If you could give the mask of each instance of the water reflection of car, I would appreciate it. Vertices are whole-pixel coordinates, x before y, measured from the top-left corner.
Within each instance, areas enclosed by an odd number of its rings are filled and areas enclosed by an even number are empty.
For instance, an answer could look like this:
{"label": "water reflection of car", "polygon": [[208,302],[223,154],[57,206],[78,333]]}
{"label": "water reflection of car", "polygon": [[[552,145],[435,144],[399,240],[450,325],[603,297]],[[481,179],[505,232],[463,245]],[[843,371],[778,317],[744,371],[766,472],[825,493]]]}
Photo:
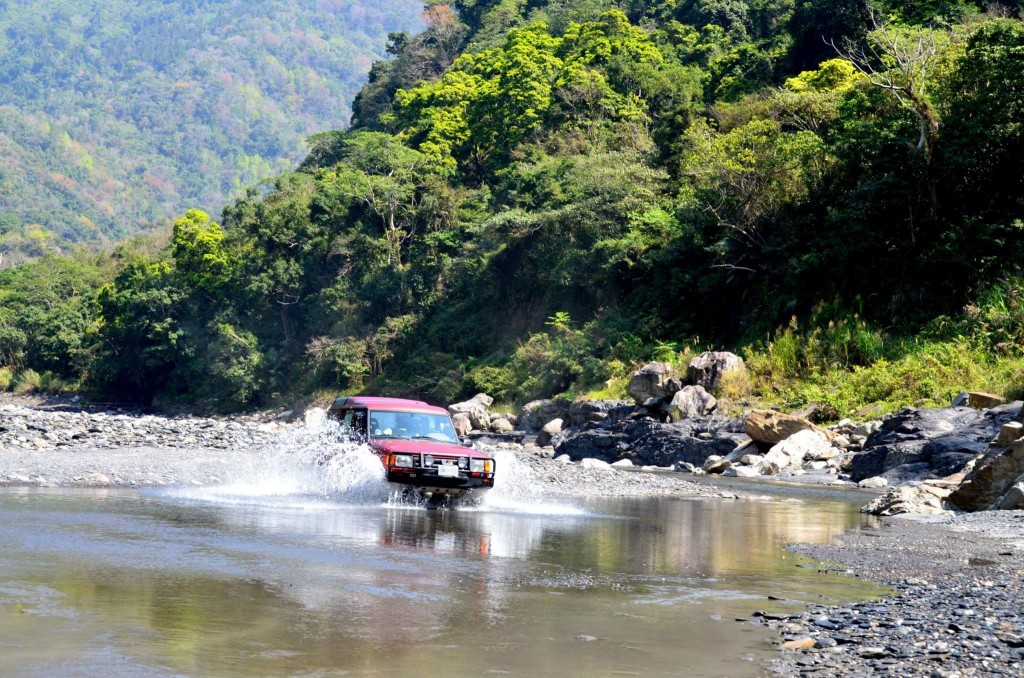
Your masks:
{"label": "water reflection of car", "polygon": [[420,401],[392,398],[354,396],[337,398],[328,411],[328,416],[339,421],[343,435],[352,440],[365,441],[380,459],[386,471],[388,481],[417,488],[419,492],[432,501],[438,502],[449,496],[459,496],[493,487],[495,470],[495,460],[486,454],[461,445],[448,412],[444,409]]}

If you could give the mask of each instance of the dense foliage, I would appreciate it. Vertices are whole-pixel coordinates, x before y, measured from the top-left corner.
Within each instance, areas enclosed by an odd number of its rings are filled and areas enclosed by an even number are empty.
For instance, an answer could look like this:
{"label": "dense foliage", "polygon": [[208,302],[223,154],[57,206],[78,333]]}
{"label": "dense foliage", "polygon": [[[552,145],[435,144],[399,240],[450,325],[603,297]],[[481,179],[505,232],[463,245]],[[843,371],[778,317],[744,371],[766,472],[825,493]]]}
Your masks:
{"label": "dense foliage", "polygon": [[82,0],[1,0],[0,5],[0,252],[7,252],[7,263],[79,242],[98,244],[121,239],[133,232],[167,225],[189,205],[216,210],[247,187],[295,166],[305,151],[303,139],[314,132],[347,123],[352,99],[362,84],[373,59],[382,56],[386,33],[419,25],[416,0],[364,1],[320,0],[245,2],[241,0]]}
{"label": "dense foliage", "polygon": [[[1019,3],[949,1],[705,0],[464,0],[429,6],[425,32],[389,36],[390,60],[376,63],[354,105],[354,128],[315,135],[302,166],[227,206],[218,223],[196,209],[177,220],[169,244],[158,249],[121,248],[108,283],[90,291],[93,312],[77,323],[81,360],[66,377],[121,393],[247,406],[317,390],[416,393],[439,402],[483,389],[508,402],[569,391],[617,395],[632,365],[655,357],[679,360],[701,347],[746,348],[754,377],[726,388],[732,399],[760,398],[792,406],[813,398],[841,414],[869,402],[888,408],[918,400],[940,401],[959,388],[979,386],[1006,390],[1021,377],[1024,318],[1021,265],[1011,253],[1024,241],[1024,132],[1024,32]],[[53,371],[21,349],[3,354],[9,366]],[[29,331],[0,314],[0,335]]]}

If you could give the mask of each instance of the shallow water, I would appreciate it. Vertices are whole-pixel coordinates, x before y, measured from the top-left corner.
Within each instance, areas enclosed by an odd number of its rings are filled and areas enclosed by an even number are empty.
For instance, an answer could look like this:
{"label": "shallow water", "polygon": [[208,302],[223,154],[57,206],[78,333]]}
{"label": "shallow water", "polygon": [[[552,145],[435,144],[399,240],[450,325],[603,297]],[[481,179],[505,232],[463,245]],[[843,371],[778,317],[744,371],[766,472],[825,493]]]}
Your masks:
{"label": "shallow water", "polygon": [[[639,675],[757,675],[770,653],[770,633],[754,625],[734,621],[758,609],[797,610],[800,602],[831,602],[869,597],[880,591],[856,579],[797,566],[798,559],[780,548],[788,541],[822,541],[863,524],[853,505],[837,502],[752,501],[650,499],[570,503],[531,501],[510,491],[476,507],[436,511],[373,497],[373,492],[305,493],[245,482],[218,488],[171,491],[0,489],[0,675],[65,676],[88,675],[432,675],[462,676],[486,674],[584,676]],[[768,595],[789,599],[788,603],[767,601]]]}

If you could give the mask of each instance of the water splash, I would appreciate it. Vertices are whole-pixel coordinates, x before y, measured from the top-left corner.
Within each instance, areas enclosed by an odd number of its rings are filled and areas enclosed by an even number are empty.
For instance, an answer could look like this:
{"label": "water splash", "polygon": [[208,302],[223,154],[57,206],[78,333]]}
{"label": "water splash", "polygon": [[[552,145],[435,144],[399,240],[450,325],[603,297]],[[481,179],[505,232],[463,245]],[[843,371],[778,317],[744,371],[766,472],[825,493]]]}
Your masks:
{"label": "water splash", "polygon": [[538,479],[532,468],[517,457],[513,451],[501,448],[494,450],[496,471],[494,488],[486,493],[472,508],[488,511],[505,511],[523,514],[546,515],[577,516],[587,515],[588,511],[569,504],[552,502],[550,497],[545,495]]}
{"label": "water splash", "polygon": [[179,496],[228,503],[258,503],[293,504],[305,507],[338,502],[357,505],[378,504],[389,500],[393,490],[385,478],[385,471],[378,458],[367,445],[343,440],[336,422],[327,421],[310,426],[294,427],[281,432],[259,452],[237,467],[235,476],[218,486],[174,491]]}

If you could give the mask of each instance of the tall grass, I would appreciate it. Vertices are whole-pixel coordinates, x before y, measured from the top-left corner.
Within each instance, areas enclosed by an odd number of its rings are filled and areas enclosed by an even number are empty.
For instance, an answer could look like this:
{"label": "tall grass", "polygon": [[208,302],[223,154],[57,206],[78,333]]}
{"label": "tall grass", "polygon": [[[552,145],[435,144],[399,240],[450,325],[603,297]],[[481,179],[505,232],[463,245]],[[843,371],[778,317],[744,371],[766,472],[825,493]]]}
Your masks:
{"label": "tall grass", "polygon": [[0,367],[0,392],[7,391],[11,386],[14,379],[14,371],[9,367]]}
{"label": "tall grass", "polygon": [[18,373],[13,382],[13,391],[20,394],[33,393],[43,390],[44,383],[42,375],[34,370],[29,368]]}

